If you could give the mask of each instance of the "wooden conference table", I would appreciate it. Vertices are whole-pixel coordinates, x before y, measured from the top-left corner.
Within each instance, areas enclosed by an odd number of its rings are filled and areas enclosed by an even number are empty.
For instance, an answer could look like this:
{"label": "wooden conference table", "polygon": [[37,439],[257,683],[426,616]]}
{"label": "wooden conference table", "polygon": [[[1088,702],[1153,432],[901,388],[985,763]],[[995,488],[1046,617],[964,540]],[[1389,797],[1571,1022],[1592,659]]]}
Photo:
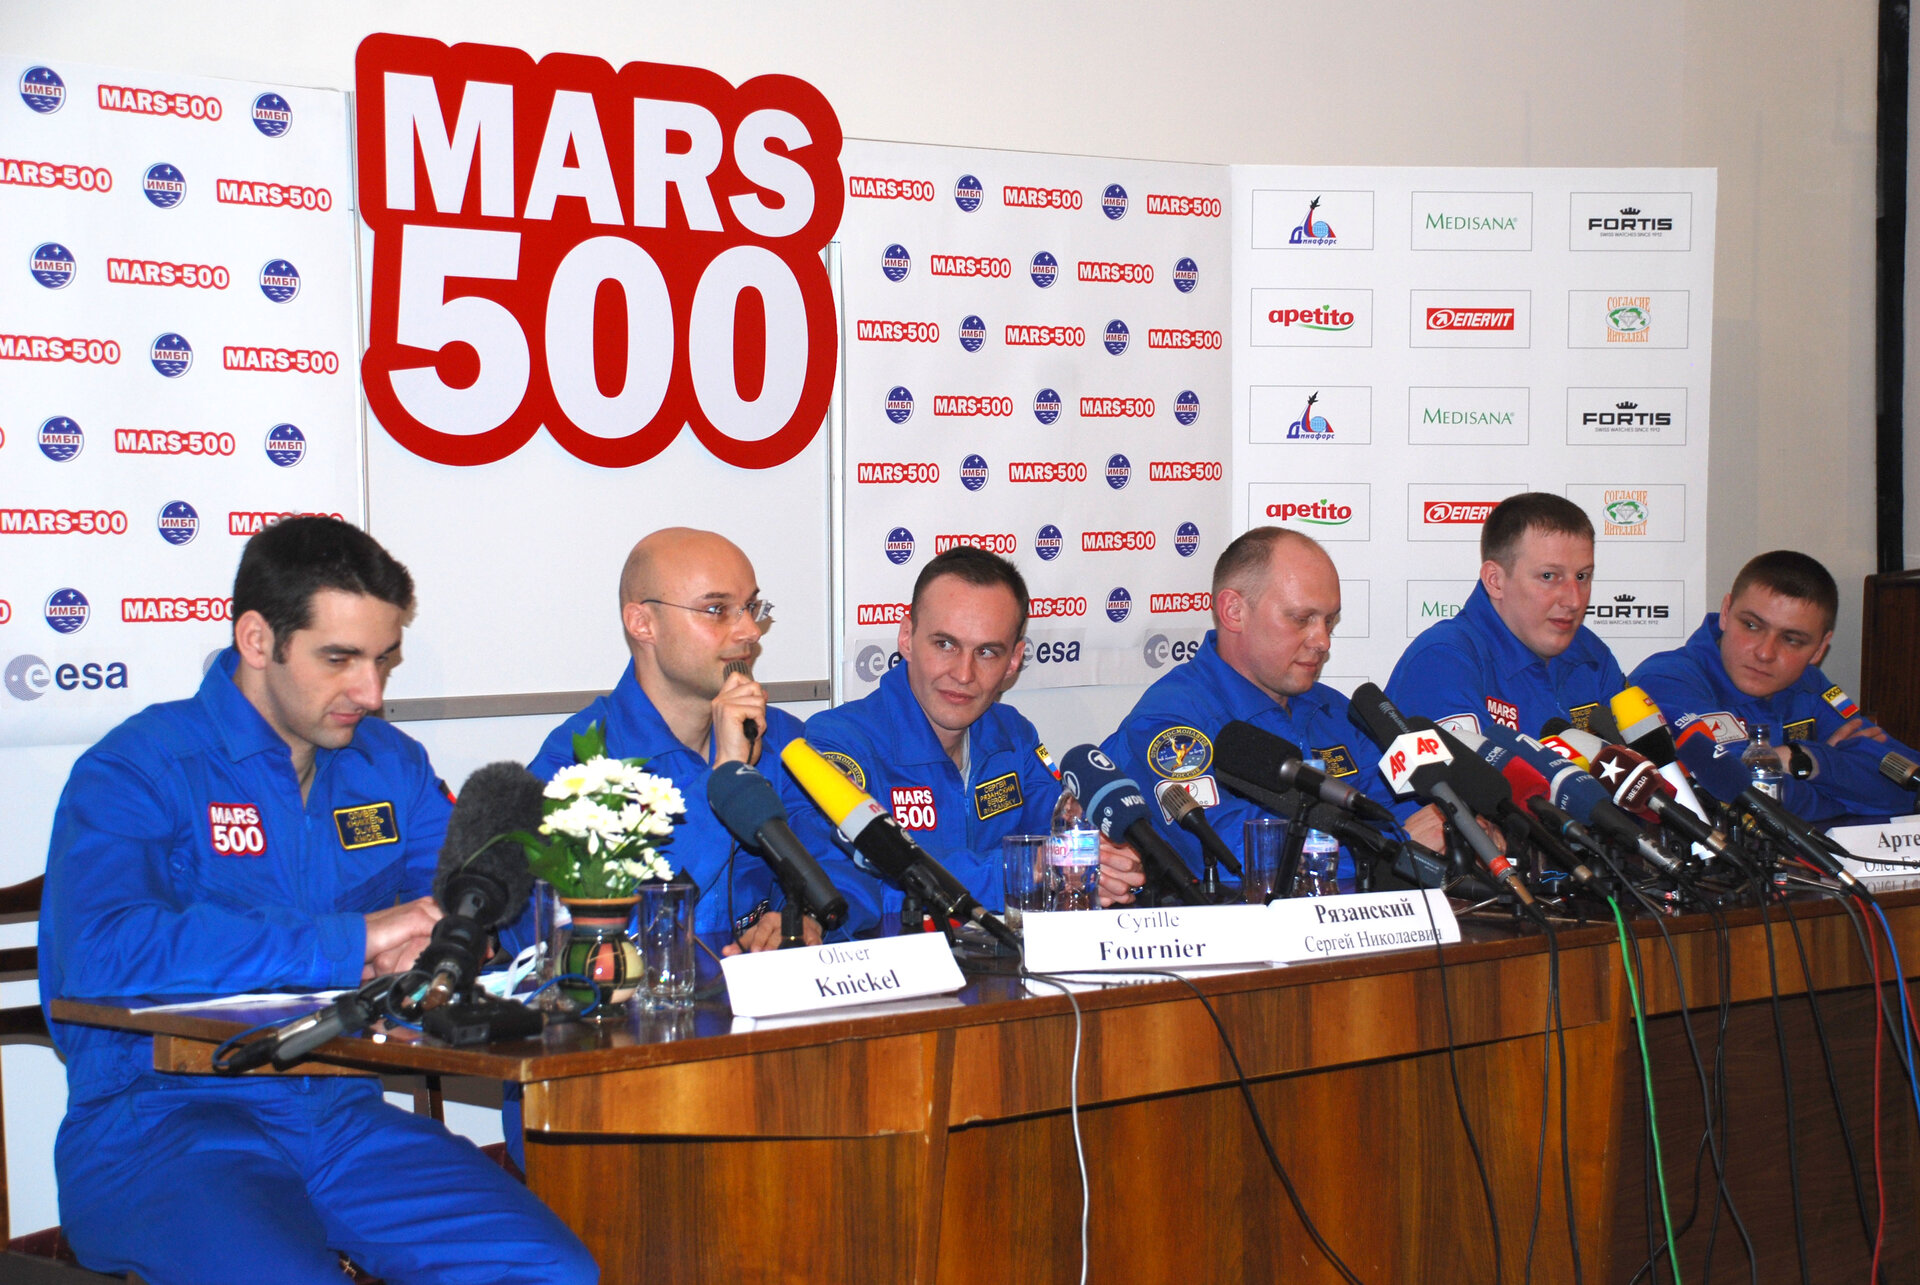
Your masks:
{"label": "wooden conference table", "polygon": [[[319,1056],[337,1067],[489,1078],[524,1083],[529,1184],[596,1253],[605,1281],[1068,1282],[1078,1278],[1080,1185],[1068,1112],[1075,1018],[1064,996],[1006,975],[982,975],[957,996],[785,1021],[733,1019],[722,998],[677,1015],[557,1025],[536,1040],[465,1050],[428,1046],[410,1033],[335,1040]],[[1456,1112],[1437,955],[1423,948],[1357,959],[1194,977],[1229,1032],[1280,1156],[1317,1227],[1363,1281],[1490,1280],[1494,1251],[1477,1172]],[[1159,981],[1078,989],[1084,1020],[1079,1089],[1091,1204],[1091,1279],[1112,1282],[1336,1281],[1271,1172],[1211,1018],[1183,984]],[[1625,1281],[1647,1256],[1642,1082],[1618,942],[1610,922],[1558,930],[1576,1229],[1586,1281]],[[1494,1186],[1506,1280],[1523,1278],[1539,1161],[1549,953],[1538,933],[1468,918],[1443,967],[1465,1107]],[[1766,1280],[1797,1278],[1766,936],[1757,909],[1732,912],[1725,1138],[1730,1185]],[[1804,1221],[1816,1280],[1866,1277],[1861,1222],[1806,999],[1783,1003],[1795,1097]],[[1794,905],[1816,989],[1823,1014],[1873,1210],[1871,973],[1847,918],[1826,901]],[[1651,923],[1637,923],[1659,1114],[1676,1229],[1690,1204],[1703,1110],[1666,947]],[[1920,1275],[1920,1141],[1904,1076],[1890,1050],[1883,1073],[1887,1280]],[[270,1015],[217,1008],[146,1013],[119,1001],[57,1001],[58,1019],[154,1032],[157,1066],[200,1073],[217,1041]],[[1669,919],[1701,1052],[1712,1072],[1720,981],[1716,934],[1705,915]],[[1557,1083],[1546,1129],[1534,1276],[1573,1279],[1562,1193]],[[1920,886],[1880,894],[1904,959],[1920,960]],[[1687,1281],[1701,1280],[1713,1199],[1706,1177],[1695,1227],[1679,1236]],[[1782,996],[1807,990],[1794,937],[1775,908],[1775,962]],[[1710,1278],[1747,1280],[1746,1254],[1723,1219]]]}

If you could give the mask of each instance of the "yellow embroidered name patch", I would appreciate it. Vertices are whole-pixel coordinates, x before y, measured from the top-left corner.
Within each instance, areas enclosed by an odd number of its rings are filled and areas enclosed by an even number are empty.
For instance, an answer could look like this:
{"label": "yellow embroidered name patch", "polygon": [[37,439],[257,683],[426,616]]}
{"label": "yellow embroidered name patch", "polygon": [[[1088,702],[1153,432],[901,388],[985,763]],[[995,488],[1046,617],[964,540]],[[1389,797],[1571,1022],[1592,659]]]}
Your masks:
{"label": "yellow embroidered name patch", "polygon": [[341,845],[344,849],[351,850],[398,842],[400,837],[391,802],[381,802],[334,810],[333,815]]}
{"label": "yellow embroidered name patch", "polygon": [[1024,801],[1017,773],[1011,772],[981,783],[974,788],[977,818],[983,821],[1021,806]]}

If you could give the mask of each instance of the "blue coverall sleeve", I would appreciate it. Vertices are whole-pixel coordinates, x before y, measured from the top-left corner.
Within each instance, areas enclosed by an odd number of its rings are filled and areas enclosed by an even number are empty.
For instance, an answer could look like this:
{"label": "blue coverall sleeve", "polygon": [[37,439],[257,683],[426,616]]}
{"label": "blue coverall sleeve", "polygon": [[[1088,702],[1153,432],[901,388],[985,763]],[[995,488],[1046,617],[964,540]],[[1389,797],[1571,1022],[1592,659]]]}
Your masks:
{"label": "blue coverall sleeve", "polygon": [[183,783],[156,780],[135,764],[95,750],[79,760],[61,799],[50,849],[42,945],[52,944],[62,995],[70,997],[231,993],[290,988],[358,986],[365,957],[365,918],[360,912],[308,913],[286,906],[185,898],[170,871],[186,871],[201,858],[194,846],[196,831],[175,807],[190,794]]}
{"label": "blue coverall sleeve", "polygon": [[1480,676],[1480,667],[1470,654],[1452,645],[1440,643],[1401,656],[1384,691],[1404,715],[1425,717],[1436,722],[1459,715],[1470,715],[1480,727],[1487,719],[1486,692]]}
{"label": "blue coverall sleeve", "polygon": [[[1883,742],[1856,735],[1835,746],[1827,744],[1827,738],[1847,721],[1823,700],[1816,709],[1814,736],[1799,744],[1814,758],[1818,770],[1812,781],[1794,781],[1785,804],[1809,820],[1854,816],[1904,816],[1914,811],[1914,791],[1901,787],[1880,773],[1878,764],[1889,750],[1913,757],[1913,752],[1894,740]],[[1815,809],[1810,813],[1796,807],[1796,799]]]}

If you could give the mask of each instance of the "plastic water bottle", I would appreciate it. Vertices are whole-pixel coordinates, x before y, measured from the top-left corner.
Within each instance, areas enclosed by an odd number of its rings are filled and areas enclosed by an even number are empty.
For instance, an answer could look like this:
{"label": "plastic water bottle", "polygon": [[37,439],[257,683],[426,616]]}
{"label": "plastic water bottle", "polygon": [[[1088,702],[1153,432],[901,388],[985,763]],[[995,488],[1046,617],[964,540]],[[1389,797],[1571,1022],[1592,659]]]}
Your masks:
{"label": "plastic water bottle", "polygon": [[[1308,829],[1302,845],[1299,871],[1295,881],[1294,896],[1329,896],[1338,894],[1339,841],[1321,830]],[[1313,760],[1307,766],[1324,773],[1326,764],[1320,760]]]}
{"label": "plastic water bottle", "polygon": [[1064,783],[1053,813],[1046,851],[1049,874],[1049,909],[1057,912],[1098,909],[1099,831],[1088,819],[1073,789]]}
{"label": "plastic water bottle", "polygon": [[1776,749],[1770,744],[1770,735],[1766,725],[1756,723],[1751,727],[1748,746],[1741,759],[1750,774],[1751,786],[1777,800],[1781,799],[1783,777],[1778,761]]}

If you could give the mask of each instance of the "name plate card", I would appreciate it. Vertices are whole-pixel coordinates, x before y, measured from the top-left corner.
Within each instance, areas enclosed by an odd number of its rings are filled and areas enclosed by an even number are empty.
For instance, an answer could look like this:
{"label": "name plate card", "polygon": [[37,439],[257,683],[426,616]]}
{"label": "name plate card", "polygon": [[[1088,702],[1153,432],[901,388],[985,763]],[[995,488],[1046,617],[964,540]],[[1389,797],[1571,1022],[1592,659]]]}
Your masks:
{"label": "name plate card", "polygon": [[1237,964],[1266,964],[1271,957],[1266,909],[1255,905],[1214,906],[1047,913],[1027,912],[1023,917],[1025,967],[1037,973],[1204,967]]}
{"label": "name plate card", "polygon": [[1852,855],[1841,858],[1843,866],[1858,879],[1920,876],[1920,816],[1892,819],[1885,824],[1835,827],[1827,835]]}
{"label": "name plate card", "polygon": [[1436,941],[1453,944],[1461,939],[1459,923],[1442,889],[1419,892],[1378,892],[1276,900],[1266,905],[1268,941],[1272,961],[1294,963],[1432,946]]}
{"label": "name plate card", "polygon": [[737,955],[722,959],[731,1009],[738,1017],[767,1017],[957,992],[966,984],[943,933],[924,933],[869,940]]}

